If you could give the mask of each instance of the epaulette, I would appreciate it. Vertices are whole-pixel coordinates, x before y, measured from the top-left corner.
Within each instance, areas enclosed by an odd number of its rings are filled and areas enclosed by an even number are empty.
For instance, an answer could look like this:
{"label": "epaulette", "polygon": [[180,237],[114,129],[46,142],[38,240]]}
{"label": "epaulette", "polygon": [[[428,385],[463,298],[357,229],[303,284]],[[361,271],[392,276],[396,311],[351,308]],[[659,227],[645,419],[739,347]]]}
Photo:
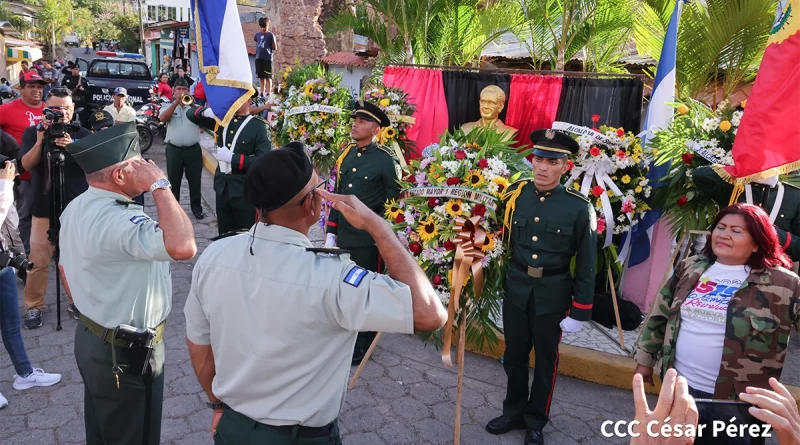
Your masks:
{"label": "epaulette", "polygon": [[578,197],[588,203],[591,202],[590,199],[571,187],[566,187],[566,193],[572,196]]}
{"label": "epaulette", "polygon": [[261,116],[259,115],[253,115],[255,119],[261,120],[262,122],[267,123],[269,122]]}
{"label": "epaulette", "polygon": [[395,158],[396,158],[396,156],[392,149],[389,149],[391,148],[379,144],[375,144],[377,148],[389,155],[390,157]]}
{"label": "epaulette", "polygon": [[246,233],[250,230],[243,229],[239,229],[222,234],[216,237],[211,238],[210,241],[215,241],[220,240],[225,238],[242,234]]}
{"label": "epaulette", "polygon": [[351,251],[345,249],[337,248],[320,248],[312,247],[310,248],[306,248],[306,251],[316,253],[318,254],[335,255],[337,256],[345,254],[351,254]]}
{"label": "epaulette", "polygon": [[135,201],[129,201],[117,199],[116,202],[117,204],[122,205],[126,207],[128,207],[132,205],[135,205],[143,207],[142,204],[139,203]]}

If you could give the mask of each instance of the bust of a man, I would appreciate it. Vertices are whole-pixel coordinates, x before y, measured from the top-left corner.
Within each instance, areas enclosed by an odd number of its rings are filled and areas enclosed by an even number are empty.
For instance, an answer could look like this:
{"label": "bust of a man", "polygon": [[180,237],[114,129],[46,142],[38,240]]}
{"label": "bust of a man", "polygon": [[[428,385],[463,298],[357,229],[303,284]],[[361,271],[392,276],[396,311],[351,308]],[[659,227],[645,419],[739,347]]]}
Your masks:
{"label": "bust of a man", "polygon": [[490,85],[483,89],[480,95],[480,111],[481,119],[477,121],[466,123],[461,126],[461,130],[468,133],[478,127],[489,128],[493,128],[498,133],[502,134],[504,142],[514,138],[518,130],[504,124],[498,117],[504,108],[506,97],[505,92],[500,88],[494,85]]}

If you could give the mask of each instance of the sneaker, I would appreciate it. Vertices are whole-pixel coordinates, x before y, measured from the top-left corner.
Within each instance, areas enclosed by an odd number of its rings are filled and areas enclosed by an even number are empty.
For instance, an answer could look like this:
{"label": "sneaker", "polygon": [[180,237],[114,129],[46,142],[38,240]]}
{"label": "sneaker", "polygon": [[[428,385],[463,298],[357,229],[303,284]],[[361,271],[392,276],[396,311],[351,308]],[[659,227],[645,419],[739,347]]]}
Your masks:
{"label": "sneaker", "polygon": [[38,328],[42,326],[42,311],[38,309],[31,309],[26,311],[24,322],[24,327],[27,329],[34,329]]}
{"label": "sneaker", "polygon": [[26,377],[22,377],[15,375],[15,379],[13,385],[12,385],[15,390],[24,390],[36,386],[51,386],[61,381],[61,375],[53,373],[45,373],[41,368],[34,368],[31,374]]}
{"label": "sneaker", "polygon": [[76,306],[72,303],[71,302],[68,306],[67,311],[71,314],[74,319],[79,320],[80,318],[80,313]]}
{"label": "sneaker", "polygon": [[4,407],[8,406],[8,402],[6,398],[0,392],[0,409],[4,408]]}

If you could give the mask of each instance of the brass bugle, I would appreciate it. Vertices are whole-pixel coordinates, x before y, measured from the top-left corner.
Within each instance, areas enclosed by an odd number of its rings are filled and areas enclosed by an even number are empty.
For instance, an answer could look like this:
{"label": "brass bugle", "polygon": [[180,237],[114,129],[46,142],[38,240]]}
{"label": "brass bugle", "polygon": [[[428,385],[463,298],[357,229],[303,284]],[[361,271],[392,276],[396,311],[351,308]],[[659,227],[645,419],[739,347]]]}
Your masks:
{"label": "brass bugle", "polygon": [[181,97],[181,101],[183,105],[192,105],[194,101],[193,97],[192,96],[187,94],[188,95],[184,95]]}

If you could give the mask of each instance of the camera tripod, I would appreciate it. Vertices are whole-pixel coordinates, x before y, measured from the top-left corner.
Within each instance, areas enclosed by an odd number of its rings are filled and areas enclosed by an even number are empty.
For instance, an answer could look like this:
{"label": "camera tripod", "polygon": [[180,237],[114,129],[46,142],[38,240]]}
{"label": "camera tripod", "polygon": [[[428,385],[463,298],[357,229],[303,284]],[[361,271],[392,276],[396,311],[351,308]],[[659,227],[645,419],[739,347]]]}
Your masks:
{"label": "camera tripod", "polygon": [[56,279],[56,308],[57,322],[56,331],[62,330],[61,319],[61,272],[59,267],[60,259],[59,234],[60,228],[60,217],[63,212],[64,206],[64,197],[63,193],[64,183],[64,173],[65,155],[61,149],[51,149],[55,145],[48,142],[47,158],[49,169],[48,182],[51,192],[50,208],[49,217],[50,223],[48,233],[48,239],[54,246],[54,252]]}

